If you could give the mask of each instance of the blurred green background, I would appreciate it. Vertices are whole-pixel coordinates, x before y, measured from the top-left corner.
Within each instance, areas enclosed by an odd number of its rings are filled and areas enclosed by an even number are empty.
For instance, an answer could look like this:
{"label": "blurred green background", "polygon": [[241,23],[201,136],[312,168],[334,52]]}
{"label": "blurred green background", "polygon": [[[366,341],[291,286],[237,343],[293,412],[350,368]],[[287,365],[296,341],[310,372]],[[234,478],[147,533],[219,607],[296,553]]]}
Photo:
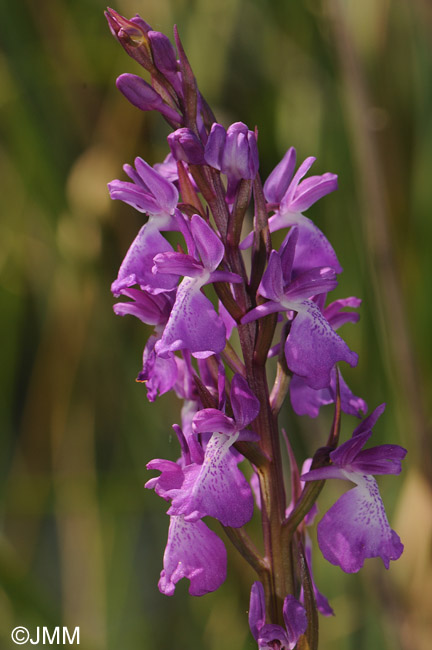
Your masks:
{"label": "blurred green background", "polygon": [[[167,129],[159,115],[139,113],[115,89],[115,79],[121,72],[140,72],[108,32],[101,0],[21,0],[2,2],[0,73],[1,193],[0,250],[1,412],[0,647],[11,648],[10,631],[16,626],[81,626],[81,646],[87,650],[191,648],[238,650],[256,647],[247,627],[246,612],[252,575],[241,558],[230,552],[228,580],[217,593],[196,599],[189,597],[183,580],[172,599],[159,594],[157,586],[168,522],[165,502],[143,489],[146,462],[154,457],[176,458],[178,449],[170,425],[179,421],[179,401],[168,394],[149,406],[143,385],[134,382],[148,330],[138,321],[114,317],[109,286],[143,217],[119,202],[110,203],[105,183],[123,176],[121,165],[140,155],[153,164],[167,155]],[[300,159],[315,154],[314,174],[329,171],[339,174],[340,190],[313,207],[310,214],[332,241],[344,269],[337,296],[355,295],[364,298],[360,325],[345,328],[344,337],[360,355],[359,368],[343,372],[353,389],[373,407],[385,400],[388,408],[375,430],[375,442],[403,443],[409,450],[402,477],[384,477],[379,481],[391,522],[405,544],[405,555],[386,572],[380,560],[369,560],[359,576],[347,576],[315,554],[316,580],[336,611],[336,618],[321,620],[321,650],[429,649],[432,636],[432,532],[430,400],[432,377],[432,255],[432,6],[429,1],[357,0],[198,0],[118,1],[114,8],[128,17],[138,12],[156,29],[171,35],[176,22],[202,91],[223,123],[241,120],[258,129],[263,179],[292,144]],[[282,418],[303,454],[323,443],[332,409],[319,421],[294,421],[287,406]],[[321,513],[332,503],[343,488],[331,482],[320,497]],[[344,437],[351,435],[353,421],[344,417]]]}

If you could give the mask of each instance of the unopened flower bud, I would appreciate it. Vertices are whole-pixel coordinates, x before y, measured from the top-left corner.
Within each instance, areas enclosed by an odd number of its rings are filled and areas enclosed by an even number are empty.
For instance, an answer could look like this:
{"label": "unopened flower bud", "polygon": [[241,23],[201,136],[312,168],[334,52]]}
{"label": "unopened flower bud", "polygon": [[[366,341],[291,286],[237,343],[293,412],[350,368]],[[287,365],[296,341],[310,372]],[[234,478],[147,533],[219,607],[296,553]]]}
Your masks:
{"label": "unopened flower bud", "polygon": [[183,161],[190,164],[204,164],[204,148],[198,137],[188,128],[180,128],[168,136],[168,141],[172,154],[177,161]]}
{"label": "unopened flower bud", "polygon": [[152,28],[138,15],[130,20],[126,19],[113,9],[109,8],[105,13],[111,32],[123,47],[129,56],[135,60],[147,70],[153,70],[153,60],[149,42],[148,33]]}
{"label": "unopened flower bud", "polygon": [[245,124],[238,122],[231,125],[226,132],[221,124],[213,124],[205,149],[205,161],[211,166],[223,172],[228,178],[227,200],[232,202],[241,179],[253,180],[258,170],[259,162],[255,132],[249,130]]}
{"label": "unopened flower bud", "polygon": [[160,32],[154,31],[149,31],[148,36],[152,52],[154,63],[156,67],[172,85],[179,95],[182,91],[182,87],[176,55],[174,48],[167,36]]}
{"label": "unopened flower bud", "polygon": [[155,110],[162,114],[170,123],[180,124],[181,120],[181,116],[174,109],[164,102],[158,93],[146,82],[140,77],[136,75],[126,73],[119,76],[116,82],[117,87],[134,106],[144,111]]}
{"label": "unopened flower bud", "polygon": [[255,132],[248,130],[246,125],[241,122],[237,122],[230,126],[227,131],[227,135],[222,158],[222,171],[227,174],[240,178],[254,180],[259,166],[257,146]]}
{"label": "unopened flower bud", "polygon": [[221,124],[215,123],[212,125],[205,149],[205,160],[207,164],[216,169],[221,170],[223,152],[226,140],[226,130]]}

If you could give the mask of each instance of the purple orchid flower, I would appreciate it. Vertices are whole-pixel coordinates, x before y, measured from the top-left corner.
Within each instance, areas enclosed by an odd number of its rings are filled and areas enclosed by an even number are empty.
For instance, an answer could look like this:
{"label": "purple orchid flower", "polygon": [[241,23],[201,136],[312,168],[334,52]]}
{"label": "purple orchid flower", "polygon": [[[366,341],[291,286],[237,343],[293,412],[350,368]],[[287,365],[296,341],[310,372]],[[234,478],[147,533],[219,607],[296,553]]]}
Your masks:
{"label": "purple orchid flower", "polygon": [[352,481],[357,486],[346,493],[330,508],[318,525],[318,543],[325,558],[331,563],[339,566],[347,573],[359,572],[366,558],[380,557],[388,570],[390,561],[398,559],[402,553],[403,546],[396,532],[390,528],[374,475],[387,474],[399,474],[401,470],[401,460],[406,456],[406,450],[398,445],[381,445],[366,450],[362,449],[372,434],[372,428],[386,406],[382,404],[354,430],[352,438],[330,453],[331,466],[310,470],[300,478],[304,481],[334,478]]}
{"label": "purple orchid flower", "polygon": [[[296,271],[301,272],[318,266],[330,266],[338,273],[342,272],[342,268],[331,245],[324,235],[311,220],[304,216],[303,212],[325,195],[337,189],[337,178],[336,174],[326,173],[320,176],[314,176],[302,180],[315,160],[314,156],[307,158],[300,166],[295,175],[294,171],[296,162],[296,151],[292,146],[264,183],[264,195],[269,204],[276,207],[277,211],[269,220],[269,229],[271,233],[281,229],[295,226],[299,226],[298,250],[299,254],[296,260]],[[240,248],[245,249],[253,244],[253,231],[241,243]]]}
{"label": "purple orchid flower", "polygon": [[216,270],[224,256],[224,247],[218,236],[202,218],[194,214],[190,223],[190,231],[194,246],[194,255],[172,252],[155,255],[153,271],[156,275],[183,275],[184,277],[177,290],[177,296],[170,316],[161,339],[156,345],[156,352],[162,356],[177,350],[189,350],[196,358],[204,358],[222,351],[226,342],[226,329],[222,318],[216,313],[212,304],[201,291],[202,287],[208,283],[220,281],[241,282],[240,276],[226,271]]}
{"label": "purple orchid flower", "polygon": [[231,384],[230,399],[233,412],[234,418],[229,417],[219,409],[209,408],[203,409],[198,412],[194,418],[193,423],[193,428],[196,433],[212,432],[216,431],[230,437],[233,443],[236,439],[243,440],[257,440],[256,434],[246,428],[258,415],[260,408],[260,404],[258,400],[251,390],[246,380],[240,374],[235,374],[232,379]]}
{"label": "purple orchid flower", "polygon": [[114,180],[108,184],[111,199],[122,200],[141,212],[147,213],[151,217],[158,217],[159,229],[164,230],[177,230],[178,226],[172,217],[176,208],[179,196],[177,188],[171,182],[145,162],[142,158],[138,157],[135,160],[135,169],[128,164],[124,165],[123,169],[133,182]]}
{"label": "purple orchid flower", "polygon": [[163,568],[158,585],[160,592],[169,596],[174,594],[176,582],[185,577],[190,580],[189,593],[194,596],[201,596],[218,589],[225,579],[227,559],[225,546],[218,536],[201,521],[187,522],[183,516],[171,516],[167,543],[164,555]]}
{"label": "purple orchid flower", "polygon": [[179,275],[175,274],[155,276],[152,272],[153,259],[155,255],[173,251],[172,247],[159,231],[157,225],[154,221],[149,220],[140,230],[137,236],[131,245],[120,267],[117,278],[111,285],[111,291],[116,297],[125,293],[125,289],[137,284],[145,291],[155,294],[172,290],[177,286],[179,279]]}
{"label": "purple orchid flower", "polygon": [[111,198],[123,201],[136,209],[149,215],[148,221],[141,229],[129,249],[120,267],[117,279],[113,283],[111,289],[115,296],[120,295],[125,288],[138,284],[141,288],[152,293],[156,293],[173,289],[178,284],[178,275],[162,276],[157,277],[151,272],[153,259],[156,254],[169,252],[173,250],[171,245],[163,236],[160,231],[185,231],[184,218],[176,208],[178,197],[178,191],[174,184],[169,181],[140,158],[135,158],[136,171],[129,165],[125,165],[124,169],[133,182],[115,180],[108,184]]}
{"label": "purple orchid flower", "polygon": [[[250,487],[244,476],[237,466],[243,458],[240,454],[234,454],[231,449],[234,440],[224,434],[214,432],[207,444],[202,464],[189,464],[183,470],[184,480],[180,488],[169,493],[173,503],[167,513],[173,515],[184,515],[185,521],[196,521],[205,516],[211,516],[217,519],[225,526],[240,527],[244,525],[251,519],[253,512],[253,499]],[[152,469],[161,469],[152,465]]]}
{"label": "purple orchid flower", "polygon": [[183,514],[185,521],[196,521],[205,516],[211,516],[219,520],[224,526],[241,527],[251,519],[253,512],[253,497],[249,484],[237,466],[243,458],[239,453],[233,453],[232,446],[237,439],[247,440],[256,439],[256,435],[244,428],[259,414],[259,403],[247,384],[246,380],[239,375],[235,375],[232,380],[231,399],[235,419],[230,418],[216,409],[203,409],[195,414],[192,421],[192,431],[196,434],[210,434],[204,454],[200,459],[196,449],[196,441],[193,447],[177,426],[176,430],[182,449],[181,463],[158,459],[151,461],[146,467],[162,471],[160,476],[147,482],[146,487],[155,489],[158,495],[172,502],[167,514],[179,516]]}
{"label": "purple orchid flower", "polygon": [[283,615],[285,627],[275,624],[265,624],[265,598],[264,589],[260,581],[252,584],[249,609],[249,626],[260,650],[293,650],[302,634],[304,634],[307,628],[307,618],[305,608],[291,595],[287,595],[283,604]]}
{"label": "purple orchid flower", "polygon": [[155,336],[150,336],[145,346],[143,354],[143,366],[142,371],[138,374],[137,381],[146,383],[147,397],[150,402],[154,402],[158,395],[162,395],[172,389],[177,380],[177,372],[178,374],[177,364],[174,355],[166,357],[161,357],[157,355],[154,349],[159,337]]}
{"label": "purple orchid flower", "polygon": [[[312,418],[317,417],[321,406],[335,403],[337,391],[337,371],[335,366],[331,371],[330,383],[328,387],[317,390],[311,389],[300,375],[293,375],[290,382],[290,397],[294,412],[298,415],[307,415]],[[335,331],[346,322],[357,322],[359,318],[358,313],[341,311],[346,307],[358,307],[361,303],[361,299],[351,297],[335,301],[323,309],[323,315]],[[342,412],[359,417],[366,413],[368,409],[365,401],[361,398],[354,395],[339,372],[339,386]],[[325,297],[322,293],[316,303],[320,305],[320,298]]]}
{"label": "purple orchid flower", "polygon": [[298,228],[293,228],[286,239],[279,253],[273,250],[258,289],[259,294],[269,300],[248,312],[242,319],[242,323],[250,322],[271,313],[292,311],[296,312],[285,345],[285,354],[288,367],[293,373],[302,377],[308,386],[314,389],[327,388],[330,383],[332,369],[337,362],[343,360],[353,367],[357,364],[358,357],[335,332],[317,305],[310,297],[325,293],[333,289],[337,284],[335,271],[330,267],[313,268],[298,275],[292,280],[292,272],[298,234]]}
{"label": "purple orchid flower", "polygon": [[114,313],[121,316],[128,315],[133,315],[146,324],[156,326],[157,331],[164,327],[169,317],[174,300],[174,296],[173,292],[161,292],[153,294],[147,292],[139,289],[129,288],[125,288],[121,290],[121,295],[132,299],[131,301],[115,303],[113,307]]}

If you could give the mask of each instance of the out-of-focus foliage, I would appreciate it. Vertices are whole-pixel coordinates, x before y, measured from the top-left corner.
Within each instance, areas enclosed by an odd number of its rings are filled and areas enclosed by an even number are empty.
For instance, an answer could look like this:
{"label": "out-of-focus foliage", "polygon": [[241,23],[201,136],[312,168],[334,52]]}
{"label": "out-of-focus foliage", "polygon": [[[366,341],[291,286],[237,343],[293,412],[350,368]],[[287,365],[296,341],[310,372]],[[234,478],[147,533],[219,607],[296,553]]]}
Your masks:
{"label": "out-of-focus foliage", "polygon": [[[245,615],[252,576],[242,559],[231,553],[228,582],[216,593],[198,600],[186,597],[187,585],[180,585],[171,600],[156,591],[168,520],[159,499],[143,490],[146,462],[155,457],[176,458],[177,449],[170,425],[178,419],[178,403],[170,395],[149,406],[143,385],[134,382],[147,332],[137,320],[114,318],[109,285],[143,218],[127,206],[109,201],[105,183],[122,175],[121,165],[139,154],[153,164],[167,155],[166,129],[159,116],[140,114],[115,90],[115,77],[122,72],[140,72],[108,32],[100,0],[19,0],[4,7],[0,28],[0,143],[2,215],[0,220],[1,416],[0,646],[8,647],[14,626],[81,626],[81,645],[88,650],[194,648],[237,650],[254,646]],[[333,243],[344,268],[339,294],[363,297],[362,321],[343,335],[360,355],[359,368],[345,372],[354,391],[374,406],[385,400],[388,408],[376,432],[376,441],[401,443],[410,449],[402,480],[384,477],[380,483],[392,523],[407,546],[403,558],[387,573],[378,560],[369,562],[360,576],[347,576],[315,554],[316,579],[337,613],[335,619],[321,621],[322,650],[430,648],[432,577],[430,549],[432,536],[430,408],[432,343],[430,334],[432,258],[429,250],[432,239],[432,8],[427,0],[400,3],[395,0],[290,0],[159,0],[153,3],[119,0],[115,8],[128,17],[138,12],[156,29],[169,33],[176,22],[203,93],[225,124],[239,120],[258,127],[263,179],[291,144],[301,157],[316,155],[315,173],[338,172],[341,190],[314,208],[313,215]],[[304,456],[324,438],[332,410],[320,422],[294,419],[287,407],[283,422],[298,438],[296,451]],[[322,511],[335,500],[337,486],[327,485],[320,501]],[[348,437],[354,423],[346,417],[342,428]]]}

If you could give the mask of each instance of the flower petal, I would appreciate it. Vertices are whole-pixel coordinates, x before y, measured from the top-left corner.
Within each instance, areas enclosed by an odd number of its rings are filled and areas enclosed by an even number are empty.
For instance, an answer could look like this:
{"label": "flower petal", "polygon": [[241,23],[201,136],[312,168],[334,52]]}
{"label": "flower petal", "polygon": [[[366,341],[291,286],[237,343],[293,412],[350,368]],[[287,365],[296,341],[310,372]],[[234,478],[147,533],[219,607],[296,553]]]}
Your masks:
{"label": "flower petal", "polygon": [[237,430],[236,425],[232,418],[228,417],[218,409],[210,408],[206,408],[197,412],[193,419],[193,429],[195,433],[209,433],[220,432],[229,435],[234,434]]}
{"label": "flower petal", "polygon": [[163,567],[158,585],[160,591],[166,595],[174,595],[176,582],[185,577],[190,580],[189,593],[194,596],[200,596],[218,589],[226,577],[226,549],[221,539],[201,521],[191,522],[186,522],[183,517],[172,516],[170,520],[167,545],[164,554]]}
{"label": "flower petal", "polygon": [[148,222],[140,230],[137,236],[131,245],[120,267],[117,279],[113,283],[111,287],[112,292],[116,296],[120,295],[123,289],[137,284],[142,288],[152,293],[156,293],[173,289],[176,285],[178,281],[178,275],[162,274],[156,275],[152,273],[153,259],[156,254],[172,251],[172,248],[168,241],[163,237],[153,223]]}
{"label": "flower petal", "polygon": [[279,302],[283,295],[283,279],[281,258],[278,252],[272,249],[269,261],[262,278],[258,291],[260,295],[270,300],[277,302]]}
{"label": "flower petal", "polygon": [[194,214],[192,217],[190,226],[194,241],[197,247],[201,259],[205,268],[210,271],[214,271],[220,263],[224,255],[225,250],[223,244],[212,228],[198,215]]}
{"label": "flower petal", "polygon": [[306,210],[321,198],[331,192],[336,190],[338,186],[337,179],[337,175],[330,173],[326,173],[320,176],[312,176],[302,181],[298,186],[294,195],[294,197],[290,204],[290,210],[295,211],[302,212]]}
{"label": "flower petal", "polygon": [[357,354],[351,351],[346,344],[331,327],[322,314],[318,306],[310,300],[305,300],[290,308],[299,311],[292,324],[291,329],[285,345],[285,353],[288,366],[292,372],[301,376],[311,388],[318,389],[328,387],[331,379],[331,370],[338,361],[345,360],[350,366],[356,366],[358,359]]}
{"label": "flower petal", "polygon": [[253,583],[251,588],[248,619],[250,629],[255,639],[258,640],[260,630],[265,625],[265,598],[264,589],[262,583],[258,581]]}
{"label": "flower petal", "polygon": [[300,636],[305,633],[307,626],[307,617],[306,612],[303,606],[293,595],[289,594],[284,600],[283,609],[283,615],[289,642],[289,649],[294,648]]}
{"label": "flower petal", "polygon": [[267,202],[277,204],[281,201],[290,184],[294,171],[296,163],[296,151],[294,147],[290,147],[282,159],[271,173],[264,184],[263,190]]}
{"label": "flower petal", "polygon": [[291,283],[285,293],[286,298],[289,300],[307,299],[313,296],[331,291],[337,286],[336,273],[334,269],[330,267],[319,267],[304,271],[297,275]]}
{"label": "flower petal", "polygon": [[318,542],[323,555],[330,563],[340,566],[345,572],[350,573],[358,572],[362,566],[366,558],[381,557],[387,569],[391,560],[397,560],[403,552],[403,546],[396,532],[390,528],[384,508],[375,479],[371,476],[345,472],[348,479],[357,482],[358,486],[350,490],[341,497],[324,516],[318,525]]}
{"label": "flower petal", "polygon": [[185,481],[181,488],[173,499],[169,514],[184,515],[187,521],[194,521],[205,516],[211,516],[217,519],[225,526],[239,527],[244,525],[251,519],[253,512],[253,499],[250,487],[242,473],[236,465],[241,458],[235,457],[231,452],[230,448],[237,436],[229,436],[214,432],[207,445],[202,466],[193,465],[185,468]]}
{"label": "flower petal", "polygon": [[[331,373],[331,381],[329,387],[323,389],[315,390],[309,387],[303,378],[297,375],[293,375],[290,384],[290,397],[294,412],[298,415],[307,415],[312,418],[317,417],[321,406],[327,405],[335,402],[336,396],[336,369],[334,368]],[[339,380],[341,403],[341,408],[344,413],[358,417],[367,412],[367,404],[363,399],[354,395],[339,372]]]}
{"label": "flower petal", "polygon": [[260,403],[258,399],[251,390],[247,381],[239,374],[235,374],[232,380],[230,397],[237,428],[241,429],[245,427],[257,417],[260,409]]}
{"label": "flower petal", "polygon": [[400,446],[387,444],[388,445],[381,445],[361,451],[357,455],[352,465],[353,469],[362,473],[367,473],[376,475],[387,474],[399,474],[401,471],[401,460],[406,456],[407,450]]}
{"label": "flower petal", "polygon": [[169,391],[174,385],[177,379],[177,366],[176,361],[173,355],[163,358],[157,355],[154,350],[154,346],[158,339],[154,336],[150,336],[144,349],[143,358],[143,368],[137,377],[137,381],[146,383],[147,393],[147,397],[150,402],[155,401],[157,395],[162,395]]}
{"label": "flower petal", "polygon": [[177,291],[177,296],[169,319],[160,341],[156,345],[156,352],[163,357],[168,352],[187,349],[195,356],[205,357],[220,352],[224,349],[226,342],[225,336],[226,332],[223,321],[215,311],[213,305],[200,291],[202,281],[201,278],[185,278],[180,284]]}

